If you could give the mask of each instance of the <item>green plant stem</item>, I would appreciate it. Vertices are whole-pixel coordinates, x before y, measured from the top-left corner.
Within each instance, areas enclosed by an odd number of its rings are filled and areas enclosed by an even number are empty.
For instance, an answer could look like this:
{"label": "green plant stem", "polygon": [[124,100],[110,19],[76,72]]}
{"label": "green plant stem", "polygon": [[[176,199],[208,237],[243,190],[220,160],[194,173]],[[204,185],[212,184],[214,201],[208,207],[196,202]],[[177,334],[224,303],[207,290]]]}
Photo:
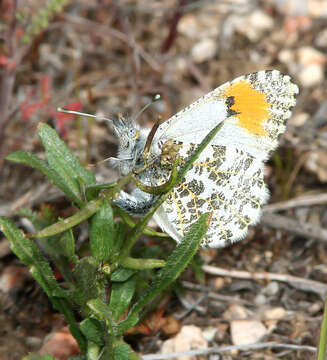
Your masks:
{"label": "green plant stem", "polygon": [[317,360],[325,360],[326,358],[326,352],[327,332],[327,298],[326,296],[324,311],[323,320],[321,326],[320,334],[319,347],[318,353]]}
{"label": "green plant stem", "polygon": [[164,267],[166,263],[164,260],[154,259],[141,259],[128,257],[124,259],[123,260],[121,264],[122,266],[128,268],[138,270],[152,269],[157,268]]}
{"label": "green plant stem", "polygon": [[[135,227],[136,223],[132,218],[132,217],[117,206],[115,206],[115,210],[124,221],[126,224],[132,228]],[[159,232],[156,231],[149,227],[145,227],[143,234],[147,235],[152,236],[163,238],[169,238],[169,235],[165,233]]]}

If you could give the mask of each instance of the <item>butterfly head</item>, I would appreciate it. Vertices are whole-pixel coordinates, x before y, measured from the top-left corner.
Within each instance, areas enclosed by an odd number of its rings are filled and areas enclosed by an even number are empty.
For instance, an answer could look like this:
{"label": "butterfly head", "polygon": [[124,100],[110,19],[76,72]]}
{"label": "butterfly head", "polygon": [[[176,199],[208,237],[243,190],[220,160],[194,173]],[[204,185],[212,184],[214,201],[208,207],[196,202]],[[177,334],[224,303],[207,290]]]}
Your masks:
{"label": "butterfly head", "polygon": [[131,171],[135,166],[141,165],[140,163],[142,159],[142,154],[146,140],[147,134],[144,129],[140,129],[138,125],[132,120],[124,117],[119,113],[117,118],[113,122],[114,130],[117,137],[119,141],[118,152],[118,156],[120,172],[124,175]]}

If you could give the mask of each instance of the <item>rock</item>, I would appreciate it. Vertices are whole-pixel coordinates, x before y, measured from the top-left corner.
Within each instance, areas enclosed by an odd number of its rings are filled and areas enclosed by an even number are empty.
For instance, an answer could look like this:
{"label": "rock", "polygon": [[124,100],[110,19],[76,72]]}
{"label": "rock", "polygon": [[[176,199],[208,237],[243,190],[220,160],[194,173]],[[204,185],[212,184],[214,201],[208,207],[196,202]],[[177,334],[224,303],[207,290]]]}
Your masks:
{"label": "rock", "polygon": [[201,26],[199,21],[195,15],[191,14],[185,14],[181,19],[178,24],[178,26],[177,30],[182,34],[192,39],[197,38],[201,32]]}
{"label": "rock", "polygon": [[311,171],[316,174],[320,181],[320,182],[325,183],[327,182],[327,156],[325,152],[326,151],[313,151],[311,152],[310,152],[307,159],[305,163],[305,167],[310,171]]}
{"label": "rock", "polygon": [[205,339],[209,342],[212,342],[214,340],[218,330],[216,327],[209,327],[203,330],[203,335]]}
{"label": "rock", "polygon": [[301,86],[310,87],[319,84],[323,81],[324,77],[324,66],[326,62],[326,56],[325,54],[310,46],[304,46],[300,48],[295,53],[289,49],[282,49],[278,55],[278,60],[287,65],[290,72],[296,74]]}
{"label": "rock", "polygon": [[72,336],[67,327],[65,327],[53,333],[46,337],[46,341],[43,345],[40,351],[41,355],[49,354],[59,360],[65,360],[74,355],[79,354],[79,347],[74,337]]}
{"label": "rock", "polygon": [[259,294],[255,297],[254,302],[257,305],[263,305],[267,303],[267,299],[265,295],[263,294]]}
{"label": "rock", "polygon": [[312,47],[308,46],[303,46],[297,50],[297,53],[298,63],[303,66],[315,64],[324,64],[326,61],[326,55]]}
{"label": "rock", "polygon": [[274,24],[273,20],[268,14],[261,10],[257,9],[250,15],[248,20],[250,25],[255,29],[258,31],[267,31],[272,29]]}
{"label": "rock", "polygon": [[277,326],[278,320],[285,318],[286,314],[286,310],[281,307],[277,307],[275,308],[269,309],[265,311],[263,315],[265,319],[265,323],[266,327],[268,333],[272,333],[276,328]]}
{"label": "rock", "polygon": [[273,19],[267,14],[263,11],[258,9],[254,11],[248,16],[243,18],[239,18],[238,21],[234,21],[234,25],[239,32],[243,34],[252,41],[256,41],[259,40],[263,33],[272,29],[274,24]]}
{"label": "rock", "polygon": [[165,335],[169,335],[176,334],[180,329],[180,324],[174,317],[169,315],[164,319],[166,319],[166,323],[163,325],[162,329],[165,334]]}
{"label": "rock", "polygon": [[248,315],[248,313],[246,309],[243,306],[239,305],[231,305],[224,313],[223,317],[227,320],[240,319],[246,319]]}
{"label": "rock", "polygon": [[302,86],[308,87],[316,85],[322,82],[324,78],[324,65],[326,62],[326,56],[322,53],[314,48],[309,46],[305,46],[297,49],[297,62],[299,66],[298,73],[298,78]]}
{"label": "rock", "polygon": [[309,87],[320,84],[324,78],[324,70],[322,65],[318,64],[313,64],[306,66],[301,70],[300,70],[298,74],[298,78],[302,86],[307,87]]}
{"label": "rock", "polygon": [[216,277],[213,282],[213,284],[215,291],[221,290],[225,285],[225,279],[221,277]]}
{"label": "rock", "polygon": [[293,51],[289,49],[283,49],[279,52],[278,56],[278,60],[283,63],[288,65],[289,64],[293,62],[294,62],[295,58],[294,51]]}
{"label": "rock", "polygon": [[319,32],[314,41],[315,45],[319,47],[327,47],[327,29],[325,29],[320,32]]}
{"label": "rock", "polygon": [[258,342],[261,338],[267,334],[267,330],[263,323],[259,321],[255,320],[233,320],[230,326],[230,330],[232,342],[235,345],[242,345],[254,343]]}
{"label": "rock", "polygon": [[277,320],[285,318],[286,314],[286,310],[284,308],[280,307],[277,307],[269,309],[264,312],[264,318],[268,320]]}
{"label": "rock", "polygon": [[[175,337],[164,342],[160,352],[163,354],[167,354],[173,352],[183,352],[196,349],[206,349],[208,346],[208,342],[205,338],[201,329],[193,325],[184,325],[181,330]],[[195,360],[199,357],[186,355],[175,358],[178,360]]]}
{"label": "rock", "polygon": [[289,125],[292,125],[298,127],[303,126],[307,121],[310,117],[310,114],[305,112],[301,112],[301,113],[296,114],[291,117],[288,122]]}
{"label": "rock", "polygon": [[0,277],[0,291],[6,293],[7,293],[14,288],[14,287],[18,289],[23,288],[24,284],[25,281],[30,277],[29,275],[29,271],[27,267],[12,265],[6,267]]}
{"label": "rock", "polygon": [[209,37],[198,42],[192,47],[191,52],[191,56],[194,62],[199,63],[212,59],[215,55],[217,51],[217,42]]}
{"label": "rock", "polygon": [[248,311],[243,306],[237,305],[231,305],[228,309],[224,314],[224,319],[232,319],[230,323],[230,332],[233,345],[240,345],[254,343],[259,341],[263,336],[267,334],[267,330],[261,321],[255,320],[247,320],[248,315]]}
{"label": "rock", "polygon": [[268,296],[273,296],[277,294],[279,290],[279,286],[278,282],[274,281],[272,281],[263,289],[263,293]]}

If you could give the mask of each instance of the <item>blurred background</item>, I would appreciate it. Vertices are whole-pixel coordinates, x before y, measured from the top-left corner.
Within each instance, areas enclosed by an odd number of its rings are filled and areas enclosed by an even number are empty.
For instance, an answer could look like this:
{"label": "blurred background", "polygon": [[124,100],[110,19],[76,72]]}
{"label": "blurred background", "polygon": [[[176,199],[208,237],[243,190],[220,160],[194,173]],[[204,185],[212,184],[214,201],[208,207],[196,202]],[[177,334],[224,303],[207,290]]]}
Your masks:
{"label": "blurred background", "polygon": [[[86,166],[116,155],[117,140],[106,123],[56,112],[57,106],[112,118],[119,112],[132,118],[158,93],[162,97],[137,119],[141,125],[152,126],[159,117],[166,119],[210,90],[241,75],[265,69],[277,69],[291,76],[300,88],[297,105],[281,139],[281,145],[267,165],[267,181],[271,194],[270,204],[265,207],[263,221],[243,241],[230,248],[215,251],[201,250],[200,260],[228,271],[212,277],[204,267],[201,303],[195,303],[200,296],[188,282],[198,283],[191,271],[185,273],[185,289],[170,296],[164,305],[164,311],[151,313],[148,323],[131,334],[130,342],[141,354],[177,351],[176,340],[189,324],[197,328],[190,331],[203,340],[203,346],[239,344],[242,334],[256,334],[240,342],[273,341],[300,345],[298,350],[268,348],[243,353],[229,353],[224,359],[256,358],[273,359],[314,359],[313,351],[300,346],[317,346],[327,277],[327,214],[326,210],[327,154],[327,104],[325,75],[327,54],[327,0],[270,0],[262,1],[240,0],[182,0],[148,1],[119,0],[77,1],[2,0],[0,7],[0,215],[14,216],[20,207],[38,209],[46,204],[56,207],[60,216],[67,216],[73,211],[60,192],[50,185],[38,171],[6,161],[5,156],[14,151],[25,150],[41,156],[43,151],[36,133],[38,123],[46,122],[53,126]],[[1,237],[0,246],[0,358],[18,359],[29,351],[37,351],[48,344],[47,334],[61,330],[65,323],[53,310],[42,293],[11,252],[7,241]],[[100,183],[117,179],[118,174],[105,164],[93,168]],[[235,276],[228,270],[241,270],[249,275],[245,280]],[[265,280],[252,281],[255,273],[273,274]],[[297,279],[313,280],[305,285],[295,285]],[[276,273],[285,274],[286,278],[281,282]],[[20,221],[20,225],[28,229],[28,222]],[[190,309],[185,316],[177,317],[186,309]]]}

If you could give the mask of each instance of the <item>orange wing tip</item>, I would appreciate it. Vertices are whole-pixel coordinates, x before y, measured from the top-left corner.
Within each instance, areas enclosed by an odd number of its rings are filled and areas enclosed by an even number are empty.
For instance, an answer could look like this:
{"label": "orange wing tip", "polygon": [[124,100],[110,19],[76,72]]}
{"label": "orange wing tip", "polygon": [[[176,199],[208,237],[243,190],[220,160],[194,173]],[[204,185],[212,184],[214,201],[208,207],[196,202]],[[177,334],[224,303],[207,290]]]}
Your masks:
{"label": "orange wing tip", "polygon": [[266,98],[266,94],[258,91],[252,85],[246,78],[229,85],[223,93],[223,97],[232,97],[234,100],[234,104],[229,108],[236,112],[236,116],[239,121],[239,124],[253,135],[260,136],[264,136],[268,134],[263,124],[269,119],[270,115],[269,111],[270,105]]}

